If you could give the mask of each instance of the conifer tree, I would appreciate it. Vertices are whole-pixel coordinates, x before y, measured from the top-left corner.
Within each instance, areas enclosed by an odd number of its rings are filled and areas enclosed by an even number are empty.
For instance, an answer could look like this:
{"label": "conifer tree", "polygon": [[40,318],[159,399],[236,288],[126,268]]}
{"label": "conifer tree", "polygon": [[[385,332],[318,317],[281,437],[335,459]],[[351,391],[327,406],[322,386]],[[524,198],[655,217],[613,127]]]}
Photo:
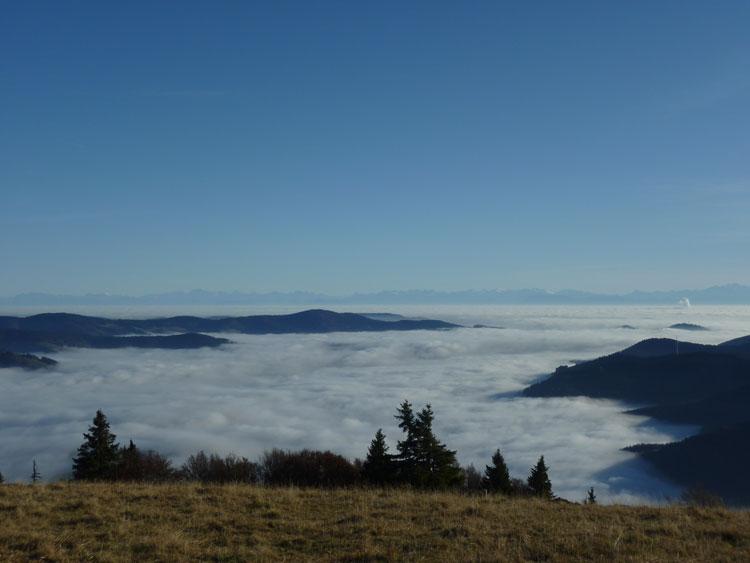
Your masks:
{"label": "conifer tree", "polygon": [[120,448],[117,463],[114,472],[114,479],[119,480],[139,480],[143,479],[142,470],[142,455],[140,451],[131,439],[128,446]]}
{"label": "conifer tree", "polygon": [[508,469],[500,450],[497,448],[492,457],[492,465],[486,467],[482,483],[484,488],[491,492],[500,493],[508,495],[512,493],[513,488],[511,482]]}
{"label": "conifer tree", "polygon": [[398,426],[406,434],[405,439],[397,442],[397,448],[399,453],[397,457],[399,467],[400,479],[406,482],[412,482],[414,478],[414,472],[417,455],[417,432],[414,415],[411,404],[406,400],[397,409],[397,413],[395,417],[399,422]]}
{"label": "conifer tree", "polygon": [[397,475],[397,467],[392,455],[388,453],[388,449],[382,429],[379,429],[371,443],[369,448],[367,457],[362,466],[362,475],[364,480],[370,484],[385,485],[393,483]]}
{"label": "conifer tree", "polygon": [[548,477],[548,468],[545,464],[543,455],[539,457],[537,464],[533,467],[527,480],[527,484],[531,491],[532,495],[550,500],[554,498],[551,483]]}
{"label": "conifer tree", "polygon": [[105,480],[114,478],[114,473],[120,457],[119,446],[115,441],[116,436],[110,432],[109,424],[106,417],[101,410],[98,410],[89,429],[89,433],[84,433],[85,442],[78,448],[78,456],[73,459],[73,477],[77,480]]}
{"label": "conifer tree", "polygon": [[400,420],[399,427],[407,433],[405,440],[397,442],[399,453],[398,458],[402,480],[420,488],[444,488],[460,485],[462,481],[461,470],[456,460],[455,451],[450,450],[436,438],[432,430],[432,423],[435,418],[430,403],[415,416],[409,402],[405,400],[397,410],[396,418]]}
{"label": "conifer tree", "polygon": [[41,479],[41,475],[38,470],[38,467],[35,460],[33,460],[33,468],[32,473],[30,477],[32,485],[33,484],[37,484]]}
{"label": "conifer tree", "polygon": [[0,484],[4,483],[4,478],[1,472],[0,474]]}
{"label": "conifer tree", "polygon": [[583,502],[586,504],[597,504],[597,501],[593,485],[588,491],[588,496],[586,500]]}

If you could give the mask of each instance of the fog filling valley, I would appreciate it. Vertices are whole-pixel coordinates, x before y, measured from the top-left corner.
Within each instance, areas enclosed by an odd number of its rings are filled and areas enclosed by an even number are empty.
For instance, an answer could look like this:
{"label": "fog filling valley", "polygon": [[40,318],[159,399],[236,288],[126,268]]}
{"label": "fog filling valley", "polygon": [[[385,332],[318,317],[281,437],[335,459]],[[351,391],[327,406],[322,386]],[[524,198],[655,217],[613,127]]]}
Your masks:
{"label": "fog filling valley", "polygon": [[[664,337],[714,344],[750,333],[750,307],[518,307],[502,306],[362,307],[337,307],[338,311],[385,312],[444,320],[470,326],[477,324],[503,328],[466,328],[444,331],[334,333],[314,335],[221,335],[234,343],[214,349],[182,350],[117,349],[113,350],[69,349],[50,355],[60,362],[53,370],[0,369],[0,471],[8,481],[28,481],[35,459],[45,482],[70,477],[71,461],[98,408],[105,412],[121,446],[131,439],[142,449],[157,449],[179,467],[186,457],[200,450],[226,455],[231,452],[255,460],[268,448],[330,450],[350,458],[364,458],[376,430],[382,427],[392,454],[402,434],[394,417],[396,407],[406,398],[418,409],[431,402],[435,414],[434,433],[456,454],[462,466],[473,464],[481,473],[496,448],[502,451],[512,477],[526,478],[540,455],[544,455],[555,494],[579,502],[592,485],[601,502],[649,502],[679,495],[679,489],[651,474],[645,464],[620,448],[637,443],[674,441],[695,432],[696,428],[661,424],[646,418],[621,414],[635,405],[582,398],[524,398],[519,391],[561,365],[609,354],[649,337]],[[288,308],[257,307],[165,310],[112,308],[66,311],[112,317],[149,317],[182,314],[229,316],[293,312]],[[704,332],[689,332],[666,328],[675,323],[696,323],[711,329]],[[16,310],[1,313],[28,315],[41,311]]]}

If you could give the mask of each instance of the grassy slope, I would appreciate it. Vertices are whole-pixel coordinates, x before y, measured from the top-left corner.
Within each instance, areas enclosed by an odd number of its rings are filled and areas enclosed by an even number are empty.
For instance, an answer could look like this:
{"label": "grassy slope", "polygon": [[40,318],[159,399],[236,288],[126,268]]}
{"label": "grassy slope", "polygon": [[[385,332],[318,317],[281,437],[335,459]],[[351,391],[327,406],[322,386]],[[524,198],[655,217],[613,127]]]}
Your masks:
{"label": "grassy slope", "polygon": [[50,560],[55,561],[501,561],[750,561],[750,512],[686,507],[664,508],[574,505],[485,497],[471,497],[450,493],[417,493],[409,491],[313,490],[263,488],[244,485],[211,486],[178,484],[57,484],[41,485],[0,485],[0,561]]}

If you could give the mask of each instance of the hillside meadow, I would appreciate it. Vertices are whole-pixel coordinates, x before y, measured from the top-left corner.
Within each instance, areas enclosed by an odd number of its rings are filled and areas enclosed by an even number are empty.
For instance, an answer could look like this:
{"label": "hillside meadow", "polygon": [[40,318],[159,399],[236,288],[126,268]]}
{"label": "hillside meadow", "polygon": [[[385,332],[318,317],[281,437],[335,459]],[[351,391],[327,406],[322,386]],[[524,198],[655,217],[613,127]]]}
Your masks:
{"label": "hillside meadow", "polygon": [[684,506],[654,507],[583,505],[529,499],[466,495],[456,492],[420,492],[409,490],[344,489],[322,490],[234,485],[98,483],[58,483],[39,485],[0,485],[0,560],[8,562],[23,561],[344,561],[750,561],[750,511]]}

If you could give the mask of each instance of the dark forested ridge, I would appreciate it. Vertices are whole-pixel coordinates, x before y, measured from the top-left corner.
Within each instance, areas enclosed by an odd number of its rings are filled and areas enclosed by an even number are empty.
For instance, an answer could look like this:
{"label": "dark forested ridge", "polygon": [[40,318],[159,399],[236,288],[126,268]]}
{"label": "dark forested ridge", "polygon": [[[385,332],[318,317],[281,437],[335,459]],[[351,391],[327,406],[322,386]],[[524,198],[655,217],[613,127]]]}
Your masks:
{"label": "dark forested ridge", "polygon": [[697,353],[668,356],[638,357],[619,353],[569,367],[561,366],[547,379],[534,384],[524,390],[524,395],[535,397],[570,396],[584,396],[615,399],[633,403],[661,404],[699,400],[716,393],[738,388],[750,383],[750,359],[732,354]]}
{"label": "dark forested ridge", "polygon": [[393,321],[378,320],[361,314],[335,312],[317,309],[284,315],[261,315],[240,317],[206,318],[191,316],[179,316],[168,318],[144,319],[111,319],[63,313],[48,313],[25,317],[0,317],[0,328],[22,330],[107,336],[200,332],[259,334],[311,333],[374,331],[435,330],[455,328],[459,326],[437,320],[422,319],[418,320],[404,319]]}
{"label": "dark forested ridge", "polygon": [[639,357],[646,357],[667,356],[698,352],[708,352],[717,351],[717,347],[715,346],[687,342],[683,342],[670,338],[652,338],[638,342],[634,345],[619,352],[619,354],[623,355]]}
{"label": "dark forested ridge", "polygon": [[318,310],[309,310],[293,314],[216,318],[188,316],[148,319],[113,319],[64,313],[47,313],[24,317],[0,316],[0,348],[16,353],[44,352],[48,353],[66,347],[98,348],[103,349],[134,347],[145,348],[184,349],[219,346],[231,341],[199,333],[229,333],[264,334],[431,330],[445,330],[459,326],[437,320],[395,317],[383,320],[365,315]]}
{"label": "dark forested ridge", "polygon": [[709,329],[700,325],[693,324],[689,323],[678,323],[670,326],[669,328],[681,330],[694,331],[705,331],[709,330]]}
{"label": "dark forested ridge", "polygon": [[214,347],[230,342],[228,339],[214,337],[202,334],[192,333],[164,336],[135,336],[131,337],[97,336],[86,334],[55,332],[32,331],[12,329],[0,329],[0,346],[18,353],[39,352],[52,352],[64,347],[110,349],[131,347],[136,348],[187,349],[205,347]]}
{"label": "dark forested ridge", "polygon": [[750,384],[750,340],[738,339],[715,346],[698,344],[670,339],[647,339],[616,353],[572,366],[561,366],[549,377],[526,388],[523,392],[525,396],[584,396],[614,399],[637,403],[664,404],[674,404],[705,399],[714,394],[740,388]]}
{"label": "dark forested ridge", "polygon": [[730,503],[743,504],[750,502],[750,482],[746,479],[748,453],[750,448],[750,337],[743,337],[714,346],[703,345],[667,339],[649,339],[614,354],[569,367],[561,366],[548,378],[525,389],[523,395],[535,397],[568,396],[583,396],[614,399],[651,405],[627,412],[674,423],[702,426],[703,433],[677,443],[663,445],[647,444],[632,448],[669,478],[685,486],[701,486],[719,493]]}
{"label": "dark forested ridge", "polygon": [[647,416],[668,422],[680,424],[699,425],[706,429],[714,429],[733,424],[750,421],[750,384],[741,387],[714,394],[702,399],[677,403],[661,404],[632,410],[627,413]]}
{"label": "dark forested ridge", "polygon": [[750,421],[699,434],[674,443],[637,445],[626,449],[637,452],[667,477],[687,487],[701,487],[718,494],[729,503],[741,506],[750,506],[750,487],[747,482],[747,469],[750,465]]}
{"label": "dark forested ridge", "polygon": [[19,367],[29,369],[49,368],[57,363],[55,360],[49,358],[36,356],[29,354],[19,354],[0,349],[0,368]]}

